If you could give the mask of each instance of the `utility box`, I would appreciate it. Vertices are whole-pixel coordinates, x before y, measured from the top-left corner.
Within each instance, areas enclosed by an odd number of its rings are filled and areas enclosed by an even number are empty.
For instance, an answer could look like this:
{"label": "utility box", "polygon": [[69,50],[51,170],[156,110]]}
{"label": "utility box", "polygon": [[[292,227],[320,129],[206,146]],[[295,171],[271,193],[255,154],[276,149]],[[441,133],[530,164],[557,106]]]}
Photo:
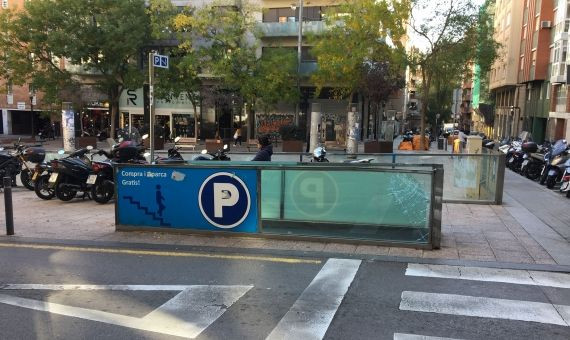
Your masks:
{"label": "utility box", "polygon": [[441,137],[439,138],[438,139],[438,150],[443,150],[444,148],[444,144],[446,143],[446,139],[442,137]]}

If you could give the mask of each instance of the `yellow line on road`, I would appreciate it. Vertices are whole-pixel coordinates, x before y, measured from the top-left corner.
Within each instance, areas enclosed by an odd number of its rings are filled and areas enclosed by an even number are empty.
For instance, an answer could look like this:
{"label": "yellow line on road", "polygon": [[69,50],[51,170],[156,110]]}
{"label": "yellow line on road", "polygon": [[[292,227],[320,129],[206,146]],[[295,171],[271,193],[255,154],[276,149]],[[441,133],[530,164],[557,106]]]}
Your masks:
{"label": "yellow line on road", "polygon": [[291,258],[282,257],[260,256],[238,255],[214,254],[191,252],[158,251],[146,250],[124,249],[69,246],[47,245],[34,244],[12,243],[0,243],[0,247],[9,248],[21,248],[43,250],[51,250],[74,251],[82,252],[103,253],[158,256],[179,257],[195,257],[219,259],[260,261],[284,263],[297,264],[321,264],[321,260]]}

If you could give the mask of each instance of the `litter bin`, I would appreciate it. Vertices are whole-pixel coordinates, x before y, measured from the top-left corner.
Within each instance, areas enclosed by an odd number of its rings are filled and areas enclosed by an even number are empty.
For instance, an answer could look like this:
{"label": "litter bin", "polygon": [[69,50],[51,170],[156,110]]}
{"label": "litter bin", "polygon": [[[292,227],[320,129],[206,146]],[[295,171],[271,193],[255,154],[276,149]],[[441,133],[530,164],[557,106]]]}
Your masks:
{"label": "litter bin", "polygon": [[438,150],[442,150],[444,149],[444,145],[446,141],[445,138],[441,137],[439,138],[438,139]]}

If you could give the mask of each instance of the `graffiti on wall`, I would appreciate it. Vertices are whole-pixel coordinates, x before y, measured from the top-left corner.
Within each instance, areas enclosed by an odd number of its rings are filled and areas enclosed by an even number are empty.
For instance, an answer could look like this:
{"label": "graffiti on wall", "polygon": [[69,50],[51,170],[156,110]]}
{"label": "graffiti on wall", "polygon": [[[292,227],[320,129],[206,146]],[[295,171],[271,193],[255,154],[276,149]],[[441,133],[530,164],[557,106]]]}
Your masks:
{"label": "graffiti on wall", "polygon": [[283,126],[294,124],[295,120],[295,117],[293,113],[280,113],[260,114],[256,113],[256,134],[268,134],[276,138],[280,138],[279,129]]}

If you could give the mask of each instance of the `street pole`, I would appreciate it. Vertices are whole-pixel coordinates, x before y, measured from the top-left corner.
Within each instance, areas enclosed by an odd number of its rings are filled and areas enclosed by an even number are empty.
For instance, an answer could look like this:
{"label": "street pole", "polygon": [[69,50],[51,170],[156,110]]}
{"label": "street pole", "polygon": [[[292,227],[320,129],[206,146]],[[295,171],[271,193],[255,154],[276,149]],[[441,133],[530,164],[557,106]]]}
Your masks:
{"label": "street pole", "polygon": [[297,68],[297,86],[298,90],[299,98],[298,102],[296,106],[295,119],[295,123],[297,127],[299,124],[300,101],[301,99],[301,87],[300,82],[301,72],[302,50],[302,36],[303,14],[303,0],[299,0],[299,14],[298,21],[299,25],[298,34],[297,59],[298,63]]}
{"label": "street pole", "polygon": [[150,144],[150,162],[152,163],[154,159],[154,127],[155,116],[154,103],[153,85],[154,77],[154,71],[153,60],[154,54],[152,50],[148,55],[149,73],[149,98],[150,120],[149,142]]}
{"label": "street pole", "polygon": [[32,138],[35,138],[34,123],[34,116],[33,103],[33,99],[34,95],[33,92],[30,92],[29,96],[31,109],[30,108],[31,114],[31,134]]}

